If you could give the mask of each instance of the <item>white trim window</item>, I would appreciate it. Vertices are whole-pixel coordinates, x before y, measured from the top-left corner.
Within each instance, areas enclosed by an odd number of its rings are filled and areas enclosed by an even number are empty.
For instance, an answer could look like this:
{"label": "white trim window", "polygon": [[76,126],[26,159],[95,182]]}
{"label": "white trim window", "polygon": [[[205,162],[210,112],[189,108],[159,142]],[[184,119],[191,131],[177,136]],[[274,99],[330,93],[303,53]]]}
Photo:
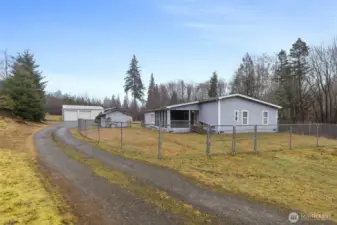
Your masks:
{"label": "white trim window", "polygon": [[239,114],[239,110],[235,110],[234,113],[234,120],[235,122],[239,122],[240,120]]}
{"label": "white trim window", "polygon": [[267,111],[262,111],[262,124],[264,125],[268,125],[269,123],[269,112]]}
{"label": "white trim window", "polygon": [[247,110],[242,110],[241,113],[241,117],[242,125],[248,125],[249,123],[249,111]]}

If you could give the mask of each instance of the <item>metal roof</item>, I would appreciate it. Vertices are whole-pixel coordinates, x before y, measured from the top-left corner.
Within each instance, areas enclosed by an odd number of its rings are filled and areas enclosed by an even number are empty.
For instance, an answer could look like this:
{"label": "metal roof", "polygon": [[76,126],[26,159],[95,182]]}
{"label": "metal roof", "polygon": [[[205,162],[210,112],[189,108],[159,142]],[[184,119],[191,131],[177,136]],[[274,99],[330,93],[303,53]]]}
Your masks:
{"label": "metal roof", "polygon": [[193,105],[194,104],[198,104],[199,102],[200,101],[196,101],[192,102],[184,103],[172,105],[166,107],[167,109],[174,108],[182,106]]}
{"label": "metal roof", "polygon": [[108,114],[112,112],[117,112],[115,111],[120,112],[124,114],[128,115],[130,114],[126,111],[122,109],[118,108],[114,107],[116,108],[108,108],[103,110],[105,111],[101,114],[104,115]]}
{"label": "metal roof", "polygon": [[217,97],[203,100],[191,102],[184,103],[166,106],[166,107],[155,109],[150,109],[145,111],[146,113],[160,110],[164,110],[178,107],[183,106],[191,105],[196,104],[200,104],[208,102],[216,101],[229,98],[238,97],[246,99],[252,101],[272,107],[280,109],[282,108],[281,106],[277,105],[267,102],[257,99],[245,95],[239,94],[232,94],[230,95]]}
{"label": "metal roof", "polygon": [[231,95],[230,95],[218,97],[219,100],[229,98],[236,97],[240,97],[248,100],[257,102],[263,104],[276,108],[281,109],[282,107],[278,105],[273,104],[268,102],[253,98],[245,95],[239,94],[233,94]]}
{"label": "metal roof", "polygon": [[62,105],[62,109],[80,109],[78,110],[82,109],[91,110],[89,109],[94,110],[103,110],[103,107],[101,106],[96,106],[80,105]]}

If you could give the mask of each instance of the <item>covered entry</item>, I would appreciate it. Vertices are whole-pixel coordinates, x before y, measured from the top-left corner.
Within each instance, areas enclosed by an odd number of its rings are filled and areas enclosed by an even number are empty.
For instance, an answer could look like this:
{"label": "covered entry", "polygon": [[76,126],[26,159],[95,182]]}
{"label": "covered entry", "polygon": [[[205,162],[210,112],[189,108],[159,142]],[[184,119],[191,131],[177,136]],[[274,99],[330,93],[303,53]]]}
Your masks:
{"label": "covered entry", "polygon": [[195,125],[198,123],[199,115],[199,107],[197,103],[184,103],[186,104],[175,105],[169,106],[163,109],[159,109],[155,111],[155,125],[159,127],[159,125],[168,129],[169,130],[179,132],[186,132],[190,131],[191,126]]}
{"label": "covered entry", "polygon": [[172,128],[188,128],[196,124],[198,120],[198,111],[196,110],[171,110],[171,119],[170,123]]}

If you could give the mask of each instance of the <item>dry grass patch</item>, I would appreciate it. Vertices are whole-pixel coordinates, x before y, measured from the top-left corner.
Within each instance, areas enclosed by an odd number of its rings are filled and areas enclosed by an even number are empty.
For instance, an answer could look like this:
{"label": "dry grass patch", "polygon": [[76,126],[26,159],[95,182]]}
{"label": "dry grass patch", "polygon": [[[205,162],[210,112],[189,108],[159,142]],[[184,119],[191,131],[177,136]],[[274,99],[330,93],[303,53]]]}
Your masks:
{"label": "dry grass patch", "polygon": [[[101,129],[101,141],[97,146],[117,154],[122,154],[127,157],[174,169],[203,185],[219,191],[230,192],[254,200],[272,203],[282,207],[301,210],[307,213],[324,213],[330,215],[333,220],[337,221],[337,147],[315,148],[305,148],[306,144],[316,144],[316,139],[308,136],[293,135],[293,142],[302,143],[302,150],[287,150],[272,152],[262,150],[286,149],[288,134],[269,134],[262,139],[259,144],[260,153],[256,154],[245,154],[214,156],[208,157],[204,156],[196,158],[186,157],[171,157],[175,156],[189,156],[205,153],[205,136],[194,134],[164,134],[163,145],[163,152],[166,157],[162,160],[157,160],[157,132],[139,128],[123,129],[123,152],[120,151],[120,129]],[[319,138],[320,143],[329,146],[337,146],[335,140]],[[84,140],[75,129],[71,131],[75,137]],[[247,140],[240,140],[242,145],[252,146]],[[224,149],[222,141],[222,145],[212,145],[212,149],[218,147]],[[96,130],[90,130],[87,135],[95,135]],[[226,138],[226,135],[220,135],[216,138]],[[251,134],[242,134],[243,137]]]}
{"label": "dry grass patch", "polygon": [[67,213],[62,216],[60,210],[64,205],[59,196],[55,193],[47,190],[49,183],[37,170],[34,146],[32,135],[40,129],[46,127],[46,124],[23,123],[16,123],[13,119],[5,118],[1,118],[0,121],[0,224],[73,224],[74,218]]}
{"label": "dry grass patch", "polygon": [[50,121],[62,121],[62,116],[60,115],[52,115],[47,113],[45,116],[45,120]]}

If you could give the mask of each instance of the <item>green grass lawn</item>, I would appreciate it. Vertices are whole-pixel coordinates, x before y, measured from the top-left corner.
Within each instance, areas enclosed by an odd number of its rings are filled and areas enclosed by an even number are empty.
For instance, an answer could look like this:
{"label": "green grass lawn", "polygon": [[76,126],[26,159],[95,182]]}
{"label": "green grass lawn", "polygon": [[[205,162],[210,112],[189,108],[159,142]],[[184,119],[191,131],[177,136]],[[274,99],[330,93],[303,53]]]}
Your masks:
{"label": "green grass lawn", "polygon": [[[337,222],[337,141],[324,138],[320,138],[320,145],[327,146],[316,148],[316,140],[313,136],[293,135],[293,146],[300,146],[301,150],[293,148],[295,150],[271,151],[266,150],[288,149],[288,134],[261,134],[258,143],[258,154],[247,154],[204,156],[206,147],[206,136],[192,133],[182,134],[164,133],[163,138],[163,151],[164,159],[157,160],[157,148],[158,132],[141,128],[123,129],[123,150],[120,149],[120,129],[101,129],[100,133],[101,137],[101,143],[88,142],[108,151],[118,154],[122,153],[126,157],[136,159],[171,168],[194,180],[200,184],[221,192],[230,192],[249,199],[271,203],[281,207],[301,210],[307,213],[322,213],[330,215]],[[227,153],[231,151],[231,135],[212,135],[212,151]],[[241,134],[241,140],[237,142],[238,149],[252,153],[253,139],[246,140],[252,134]],[[90,130],[87,135],[95,137],[97,130]],[[84,140],[73,128],[72,133],[77,138]],[[199,155],[201,157],[189,157]]]}

